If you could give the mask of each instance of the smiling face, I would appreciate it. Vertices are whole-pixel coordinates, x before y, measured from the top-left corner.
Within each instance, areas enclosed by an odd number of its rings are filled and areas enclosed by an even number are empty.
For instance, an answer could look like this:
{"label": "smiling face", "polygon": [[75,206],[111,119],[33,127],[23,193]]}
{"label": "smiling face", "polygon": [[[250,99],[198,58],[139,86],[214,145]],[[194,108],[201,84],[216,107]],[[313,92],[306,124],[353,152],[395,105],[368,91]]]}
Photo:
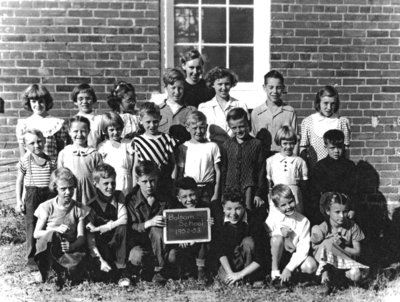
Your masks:
{"label": "smiling face", "polygon": [[291,156],[293,155],[293,151],[296,144],[293,140],[288,140],[282,139],[281,142],[281,154],[284,156]]}
{"label": "smiling face", "polygon": [[242,140],[246,138],[249,134],[250,132],[249,123],[244,119],[246,118],[242,118],[237,120],[231,119],[228,122],[228,124],[233,133],[236,138],[237,139]]}
{"label": "smiling face", "polygon": [[76,121],[72,123],[70,127],[69,134],[74,144],[74,145],[82,147],[87,147],[87,142],[89,131],[88,125],[86,123],[78,121]]}
{"label": "smiling face", "polygon": [[277,103],[280,102],[282,94],[284,90],[284,85],[280,79],[276,78],[267,78],[267,83],[263,85],[264,90],[267,95],[268,102],[269,101],[273,103]]}
{"label": "smiling face", "polygon": [[158,178],[156,174],[147,174],[137,177],[137,182],[140,188],[141,192],[145,198],[149,197],[154,195],[156,191],[156,186]]}
{"label": "smiling face", "polygon": [[330,220],[331,226],[335,227],[339,227],[342,226],[346,219],[348,214],[348,208],[344,205],[336,203],[334,203],[330,205],[330,209],[326,211],[327,215],[328,215]]}
{"label": "smiling face", "polygon": [[44,98],[33,98],[29,99],[31,109],[32,109],[33,114],[42,116],[45,115],[46,111],[46,102]]}
{"label": "smiling face", "polygon": [[24,144],[26,149],[33,154],[38,155],[42,155],[43,153],[44,146],[45,142],[45,138],[41,135],[37,135],[27,132],[24,136]]}
{"label": "smiling face", "polygon": [[223,207],[224,214],[226,219],[228,219],[230,223],[235,224],[236,224],[241,221],[245,213],[245,209],[243,205],[240,202],[226,201]]}
{"label": "smiling face", "polygon": [[293,198],[289,198],[281,197],[275,206],[280,212],[286,216],[290,216],[294,214],[295,212],[295,199]]}
{"label": "smiling face", "polygon": [[320,114],[326,117],[329,117],[333,115],[335,111],[336,104],[335,99],[334,97],[325,96],[321,98],[320,107]]}
{"label": "smiling face", "polygon": [[107,127],[107,133],[108,137],[110,140],[120,142],[122,138],[122,133],[123,129],[120,127],[116,125],[111,125]]}
{"label": "smiling face", "polygon": [[158,129],[161,118],[162,117],[148,114],[144,114],[140,121],[144,129],[146,134],[155,135],[159,134],[159,133]]}
{"label": "smiling face", "polygon": [[196,140],[194,141],[202,142],[206,140],[207,124],[205,121],[201,121],[197,122],[195,121],[191,121],[189,126],[186,127],[187,130],[190,134],[192,139]]}
{"label": "smiling face", "polygon": [[91,113],[93,110],[93,105],[94,103],[91,95],[87,92],[79,92],[76,98],[76,105],[78,106],[79,112],[87,114]]}
{"label": "smiling face", "polygon": [[212,86],[214,89],[216,93],[217,98],[223,99],[225,100],[229,100],[229,94],[231,87],[232,89],[232,84],[230,78],[228,77],[223,77],[225,78],[216,79],[213,84]]}
{"label": "smiling face", "polygon": [[326,151],[327,149],[328,155],[329,157],[335,160],[339,160],[341,157],[343,153],[344,145],[342,144],[338,144],[334,145],[328,142],[326,146],[325,144]]}
{"label": "smiling face", "polygon": [[61,203],[67,203],[71,201],[74,194],[75,187],[72,181],[62,180],[64,179],[60,179],[56,181],[56,185],[58,200]]}
{"label": "smiling face", "polygon": [[195,208],[198,202],[197,197],[196,190],[192,189],[184,189],[180,188],[177,196],[179,202],[186,208]]}
{"label": "smiling face", "polygon": [[172,101],[176,103],[180,103],[183,96],[184,90],[184,81],[178,80],[172,84],[168,84],[166,87],[168,98],[169,101]]}
{"label": "smiling face", "polygon": [[94,184],[97,190],[97,192],[103,200],[111,200],[112,197],[115,191],[116,185],[115,175],[110,177],[104,178],[100,177],[99,181],[97,183],[95,180]]}
{"label": "smiling face", "polygon": [[182,64],[182,70],[183,68],[186,74],[186,82],[187,82],[192,85],[196,84],[200,81],[202,73],[203,73],[203,61],[199,58],[197,58],[192,60],[185,62],[187,63]]}

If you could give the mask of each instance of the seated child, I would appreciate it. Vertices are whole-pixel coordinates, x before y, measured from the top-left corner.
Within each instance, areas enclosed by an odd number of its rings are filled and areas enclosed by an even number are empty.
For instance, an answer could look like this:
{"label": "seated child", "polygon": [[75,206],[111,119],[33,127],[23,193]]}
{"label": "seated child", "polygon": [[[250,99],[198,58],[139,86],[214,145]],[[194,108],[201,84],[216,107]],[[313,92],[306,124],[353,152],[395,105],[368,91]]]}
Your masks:
{"label": "seated child", "polygon": [[72,199],[77,183],[77,179],[69,169],[61,167],[56,170],[52,173],[49,186],[51,190],[57,192],[57,196],[40,204],[34,214],[38,218],[33,237],[37,239],[35,259],[42,277],[42,282],[46,281],[52,268],[56,271],[57,275],[56,287],[58,291],[63,287],[65,280],[66,272],[71,274],[78,271],[78,266],[85,255],[84,251],[85,247],[84,220],[89,213],[90,209],[86,206]]}
{"label": "seated child", "polygon": [[126,198],[126,205],[128,213],[128,229],[131,228],[131,235],[128,244],[130,251],[128,260],[132,265],[141,270],[141,274],[142,278],[148,280],[152,278],[153,282],[160,283],[164,283],[166,280],[163,274],[165,251],[163,240],[163,228],[165,224],[162,213],[166,203],[159,197],[157,184],[159,173],[157,166],[154,162],[145,160],[138,163],[135,169],[137,186]]}
{"label": "seated child", "polygon": [[356,261],[355,258],[361,254],[361,242],[365,237],[362,231],[356,223],[348,219],[349,199],[344,195],[337,192],[327,192],[321,198],[321,203],[324,208],[323,214],[328,217],[322,224],[314,226],[311,233],[311,240],[315,258],[319,265],[316,274],[321,276],[321,283],[327,285],[328,295],[331,290],[333,285],[340,280],[334,279],[335,275],[342,279],[343,275],[338,276],[339,271],[343,272],[345,277],[355,282],[360,281],[365,275],[362,270],[367,271],[368,267]]}
{"label": "seated child", "polygon": [[[178,274],[180,278],[186,271],[190,276],[194,272],[193,268],[197,266],[197,277],[199,282],[205,282],[205,263],[209,248],[209,243],[196,243],[185,243],[177,245],[173,245],[169,248],[168,255],[168,263],[175,264],[178,266]],[[179,202],[178,208],[204,208],[208,206],[199,201],[197,195],[197,185],[194,179],[190,177],[185,177],[175,182],[175,187],[177,191],[177,198]],[[208,223],[213,224],[213,220],[212,217]]]}
{"label": "seated child", "polygon": [[191,139],[178,147],[178,158],[177,162],[178,170],[178,179],[184,176],[192,177],[196,181],[198,189],[198,196],[201,201],[208,203],[219,199],[221,173],[220,172],[220,166],[221,157],[219,148],[216,143],[208,141],[206,137],[207,125],[207,118],[201,111],[193,111],[188,117],[186,123],[186,128],[190,133]]}
{"label": "seated child", "polygon": [[[267,228],[269,231],[271,238],[270,242],[272,259],[271,268],[271,277],[273,285],[279,285],[279,283],[286,283],[290,281],[293,273],[298,268],[302,273],[312,274],[317,270],[317,265],[314,259],[308,255],[310,250],[310,223],[308,219],[296,211],[295,198],[289,186],[283,184],[279,184],[274,186],[271,192],[271,197],[277,211],[271,211],[266,221]],[[282,274],[279,270],[283,269]]]}
{"label": "seated child", "polygon": [[90,222],[85,226],[88,230],[87,238],[91,256],[95,259],[95,276],[102,275],[102,272],[108,273],[109,272],[113,273],[115,277],[120,278],[118,284],[121,286],[129,286],[130,282],[129,279],[123,277],[125,272],[126,264],[127,211],[125,206],[123,193],[119,191],[115,191],[116,185],[116,173],[113,167],[107,164],[98,165],[92,174],[97,195],[89,204],[91,211],[87,219]]}

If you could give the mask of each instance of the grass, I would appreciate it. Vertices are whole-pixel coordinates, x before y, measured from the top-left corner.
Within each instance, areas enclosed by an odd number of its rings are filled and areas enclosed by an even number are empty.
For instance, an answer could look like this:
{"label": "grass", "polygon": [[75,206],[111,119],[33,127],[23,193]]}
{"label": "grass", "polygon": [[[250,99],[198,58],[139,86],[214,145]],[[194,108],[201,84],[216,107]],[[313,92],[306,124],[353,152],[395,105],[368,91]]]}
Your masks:
{"label": "grass", "polygon": [[193,280],[169,280],[165,286],[158,286],[145,282],[141,282],[124,290],[111,283],[94,282],[85,281],[77,285],[68,284],[62,291],[56,292],[54,288],[54,279],[44,284],[38,284],[32,283],[32,278],[25,268],[24,224],[22,216],[16,215],[12,209],[2,207],[0,213],[0,301],[63,301],[67,302],[88,301],[171,301],[177,302],[198,301],[204,302],[211,301],[278,301],[282,302],[305,301],[381,301],[386,302],[399,301],[400,295],[400,265],[394,264],[386,268],[376,268],[363,288],[357,287],[351,287],[345,290],[337,292],[327,297],[323,297],[321,293],[322,288],[318,285],[297,284],[291,291],[285,290],[277,290],[267,284],[264,288],[253,288],[247,285],[235,286],[225,286],[216,281],[206,286],[200,286]]}

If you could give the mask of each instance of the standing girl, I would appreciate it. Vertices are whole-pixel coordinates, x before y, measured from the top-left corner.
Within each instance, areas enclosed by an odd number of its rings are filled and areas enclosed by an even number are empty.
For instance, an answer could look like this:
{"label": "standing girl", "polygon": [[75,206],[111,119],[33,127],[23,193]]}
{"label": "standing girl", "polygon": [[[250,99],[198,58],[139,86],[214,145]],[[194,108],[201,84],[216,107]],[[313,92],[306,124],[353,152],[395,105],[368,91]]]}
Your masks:
{"label": "standing girl", "polygon": [[58,167],[65,167],[70,169],[78,179],[77,188],[74,197],[74,199],[86,205],[92,198],[96,196],[96,192],[93,183],[92,175],[95,168],[102,162],[102,158],[96,149],[88,146],[88,136],[90,132],[90,124],[89,120],[82,116],[76,116],[70,119],[70,125],[69,134],[73,142],[73,144],[67,146],[60,152],[58,160]]}
{"label": "standing girl", "polygon": [[122,134],[124,127],[124,122],[118,113],[114,112],[108,112],[102,115],[102,124],[101,126],[103,134],[107,139],[98,145],[98,152],[102,155],[104,162],[112,166],[116,172],[116,190],[122,191],[125,196],[132,190],[132,184],[133,152],[134,152],[131,146],[131,140],[122,138]]}
{"label": "standing girl", "polygon": [[62,119],[51,116],[48,112],[53,106],[53,99],[48,91],[43,85],[33,84],[24,91],[22,95],[22,101],[24,109],[32,113],[32,115],[25,119],[19,119],[16,128],[16,134],[19,145],[20,156],[21,158],[25,154],[24,135],[28,128],[32,128],[40,130],[45,138],[44,147],[44,153],[48,155],[53,160],[57,160],[58,152],[63,149],[66,144],[68,136],[67,126],[64,120]]}

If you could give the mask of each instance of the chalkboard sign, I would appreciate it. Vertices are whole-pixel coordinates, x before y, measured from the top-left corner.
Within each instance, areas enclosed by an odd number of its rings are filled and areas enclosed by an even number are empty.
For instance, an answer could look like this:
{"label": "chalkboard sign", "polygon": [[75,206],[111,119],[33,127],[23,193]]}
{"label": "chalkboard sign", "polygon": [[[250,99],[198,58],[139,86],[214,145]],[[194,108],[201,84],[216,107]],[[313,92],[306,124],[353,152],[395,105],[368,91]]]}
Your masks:
{"label": "chalkboard sign", "polygon": [[209,226],[208,221],[210,214],[210,210],[207,208],[194,208],[190,209],[172,209],[162,211],[166,222],[166,226],[164,229],[164,243],[169,244],[176,244],[194,241],[195,242],[207,242],[211,241],[211,226]]}

